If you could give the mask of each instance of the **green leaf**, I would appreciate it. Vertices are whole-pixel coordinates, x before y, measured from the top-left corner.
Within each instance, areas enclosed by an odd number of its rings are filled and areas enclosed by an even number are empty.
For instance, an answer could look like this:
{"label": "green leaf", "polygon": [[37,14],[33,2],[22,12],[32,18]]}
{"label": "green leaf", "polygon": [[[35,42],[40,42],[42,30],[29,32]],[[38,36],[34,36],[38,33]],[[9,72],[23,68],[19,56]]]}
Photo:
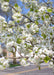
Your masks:
{"label": "green leaf", "polygon": [[38,21],[35,21],[35,24],[38,25],[39,24]]}
{"label": "green leaf", "polygon": [[26,58],[23,59],[26,61]]}
{"label": "green leaf", "polygon": [[27,48],[27,44],[25,42],[25,44]]}
{"label": "green leaf", "polygon": [[25,40],[27,38],[25,36],[21,39]]}
{"label": "green leaf", "polygon": [[19,21],[18,19],[17,23],[21,22]]}
{"label": "green leaf", "polygon": [[38,53],[38,51],[35,51],[35,53]]}
{"label": "green leaf", "polygon": [[41,17],[44,22],[44,17],[43,16]]}
{"label": "green leaf", "polygon": [[38,33],[40,31],[38,30],[35,32]]}
{"label": "green leaf", "polygon": [[27,28],[30,28],[30,25],[27,25]]}
{"label": "green leaf", "polygon": [[45,15],[45,18],[49,18],[49,15]]}
{"label": "green leaf", "polygon": [[47,36],[43,33],[40,35],[43,36],[44,40],[46,37]]}
{"label": "green leaf", "polygon": [[9,2],[9,0],[5,0],[3,1]]}
{"label": "green leaf", "polygon": [[29,50],[29,53],[33,51],[31,50]]}
{"label": "green leaf", "polygon": [[53,9],[49,8],[46,10],[51,13],[53,11],[51,10]]}
{"label": "green leaf", "polygon": [[30,7],[30,11],[33,11],[35,9],[31,8]]}
{"label": "green leaf", "polygon": [[9,37],[11,35],[8,34],[7,36]]}
{"label": "green leaf", "polygon": [[43,11],[42,15],[47,14],[45,13],[47,12]]}
{"label": "green leaf", "polygon": [[35,12],[37,13],[38,11],[36,8]]}
{"label": "green leaf", "polygon": [[18,4],[16,2],[14,6],[17,7],[18,7]]}
{"label": "green leaf", "polygon": [[19,45],[22,41],[20,38],[17,38],[17,42]]}
{"label": "green leaf", "polygon": [[40,65],[39,68],[38,66],[39,70],[41,69]]}
{"label": "green leaf", "polygon": [[48,63],[48,62],[51,58],[47,56],[44,58],[44,62],[47,63]]}
{"label": "green leaf", "polygon": [[52,13],[54,14],[54,10]]}
{"label": "green leaf", "polygon": [[52,32],[49,34],[52,35]]}

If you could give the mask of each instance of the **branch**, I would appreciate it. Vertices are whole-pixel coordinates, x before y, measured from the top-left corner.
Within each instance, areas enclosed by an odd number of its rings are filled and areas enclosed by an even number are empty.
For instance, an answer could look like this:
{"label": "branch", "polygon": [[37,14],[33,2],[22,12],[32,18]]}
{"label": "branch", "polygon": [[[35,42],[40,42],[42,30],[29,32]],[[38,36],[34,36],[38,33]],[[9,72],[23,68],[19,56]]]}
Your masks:
{"label": "branch", "polygon": [[31,20],[28,16],[24,15],[21,16],[23,16],[30,20],[30,22],[34,22],[33,23],[35,22]]}
{"label": "branch", "polygon": [[12,26],[16,26],[15,27],[19,25],[23,25],[31,22],[30,21],[26,22],[20,23],[13,25],[8,24],[11,29]]}
{"label": "branch", "polygon": [[[43,1],[49,8],[49,4],[51,3],[48,3],[44,0]],[[51,7],[52,9],[54,8],[52,7]]]}
{"label": "branch", "polygon": [[24,56],[18,57],[9,57],[5,56],[5,58],[11,59],[15,59],[26,58],[28,59],[30,57],[22,57]]}
{"label": "branch", "polygon": [[[23,14],[21,15],[23,16],[29,20],[31,22],[35,22],[32,20],[27,16]],[[16,12],[18,12],[13,6],[9,4],[9,6],[13,8]]]}
{"label": "branch", "polygon": [[45,2],[48,6],[48,3],[44,0],[42,1]]}
{"label": "branch", "polygon": [[53,19],[50,14],[50,13],[47,12],[45,13],[49,15],[51,19],[50,20],[52,23],[53,25],[54,23]]}

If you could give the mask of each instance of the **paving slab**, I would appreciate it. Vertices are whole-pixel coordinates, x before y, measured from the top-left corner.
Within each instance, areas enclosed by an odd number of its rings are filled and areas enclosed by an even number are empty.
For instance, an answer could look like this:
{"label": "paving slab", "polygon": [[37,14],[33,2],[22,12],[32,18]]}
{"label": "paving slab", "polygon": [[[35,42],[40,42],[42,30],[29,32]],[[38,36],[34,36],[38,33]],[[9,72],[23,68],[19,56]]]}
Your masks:
{"label": "paving slab", "polygon": [[40,71],[36,65],[31,65],[29,66],[24,67],[22,66],[18,67],[8,68],[2,71],[0,71],[0,75],[53,75],[53,70],[50,68],[48,68],[48,65],[41,65],[41,69]]}

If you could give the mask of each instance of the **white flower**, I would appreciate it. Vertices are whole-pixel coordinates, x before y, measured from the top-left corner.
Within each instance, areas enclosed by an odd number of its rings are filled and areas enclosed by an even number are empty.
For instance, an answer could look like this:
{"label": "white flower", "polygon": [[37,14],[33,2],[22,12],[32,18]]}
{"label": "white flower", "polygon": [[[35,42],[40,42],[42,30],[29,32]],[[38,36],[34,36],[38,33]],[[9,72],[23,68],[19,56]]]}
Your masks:
{"label": "white flower", "polygon": [[42,54],[43,50],[41,48],[38,53],[41,54]]}
{"label": "white flower", "polygon": [[5,20],[5,18],[1,16],[0,17],[0,22],[4,22]]}
{"label": "white flower", "polygon": [[38,47],[34,46],[33,49],[34,52],[38,50]]}
{"label": "white flower", "polygon": [[45,48],[44,50],[43,48],[43,53],[47,53],[48,51],[49,50]]}
{"label": "white flower", "polygon": [[4,68],[1,64],[0,66],[0,70],[4,70]]}
{"label": "white flower", "polygon": [[24,53],[22,53],[21,54],[24,58]]}
{"label": "white flower", "polygon": [[26,63],[25,67],[26,66],[29,66],[30,64],[31,63]]}
{"label": "white flower", "polygon": [[13,14],[17,12],[15,10],[19,11],[20,13],[22,11],[20,7],[19,6],[15,7],[14,5],[15,11],[12,7],[12,12]]}
{"label": "white flower", "polygon": [[7,59],[5,62],[4,60],[3,66],[8,67],[9,67],[9,61]]}
{"label": "white flower", "polygon": [[6,46],[7,46],[8,49],[8,47],[17,46],[17,43],[13,41],[9,42],[8,42]]}
{"label": "white flower", "polygon": [[23,2],[27,3],[27,0],[20,0]]}
{"label": "white flower", "polygon": [[25,34],[26,38],[27,36],[26,41],[31,41],[32,39],[32,35],[30,34]]}
{"label": "white flower", "polygon": [[53,55],[53,51],[51,50],[49,50],[49,56],[52,56]]}
{"label": "white flower", "polygon": [[53,62],[50,62],[49,65],[50,68],[53,68]]}
{"label": "white flower", "polygon": [[26,57],[29,57],[29,55],[26,55]]}
{"label": "white flower", "polygon": [[19,21],[23,18],[22,17],[21,13],[14,13],[13,16],[12,16],[15,21]]}
{"label": "white flower", "polygon": [[36,64],[39,64],[40,60],[40,56],[39,58],[38,55],[35,55],[34,58],[36,60]]}
{"label": "white flower", "polygon": [[30,32],[31,30],[33,33],[37,33],[35,32],[40,30],[39,29],[37,25],[33,24],[32,24],[30,28]]}
{"label": "white flower", "polygon": [[40,58],[44,59],[46,57],[43,53],[42,55],[41,53]]}
{"label": "white flower", "polygon": [[19,53],[18,52],[17,50],[16,52],[16,57],[21,57]]}
{"label": "white flower", "polygon": [[26,63],[26,59],[22,59],[20,63],[22,66],[29,66],[31,64],[27,62]]}
{"label": "white flower", "polygon": [[29,57],[28,60],[29,61],[31,62],[32,60],[33,59],[27,55],[27,57]]}
{"label": "white flower", "polygon": [[8,23],[10,25],[15,25],[15,23],[14,22],[10,20]]}
{"label": "white flower", "polygon": [[29,57],[33,57],[33,52],[31,52],[27,55],[29,55]]}
{"label": "white flower", "polygon": [[37,1],[29,1],[36,6],[38,5]]}
{"label": "white flower", "polygon": [[47,8],[44,6],[40,6],[42,7],[38,10],[41,12],[46,10]]}
{"label": "white flower", "polygon": [[8,28],[8,32],[14,33],[13,32],[12,28]]}
{"label": "white flower", "polygon": [[32,39],[32,37],[28,37],[27,36],[26,41],[31,41]]}
{"label": "white flower", "polygon": [[13,52],[15,52],[15,48],[13,46]]}
{"label": "white flower", "polygon": [[40,61],[40,57],[38,57],[35,53],[34,58],[31,58],[31,57],[28,59],[30,62],[38,65]]}
{"label": "white flower", "polygon": [[30,62],[35,64],[36,63],[36,59],[34,58],[30,58],[29,60]]}
{"label": "white flower", "polygon": [[14,42],[15,41],[10,41],[12,42],[8,42],[6,46],[8,47],[13,46]]}
{"label": "white flower", "polygon": [[0,70],[2,70],[8,67],[9,67],[9,60],[4,58],[5,57],[1,57],[0,60],[0,65],[1,63],[0,68]]}
{"label": "white flower", "polygon": [[3,27],[6,27],[7,26],[7,22],[5,21],[3,21]]}
{"label": "white flower", "polygon": [[52,56],[53,55],[53,51],[51,50],[49,50],[45,48],[43,51],[43,53],[47,54],[48,56]]}
{"label": "white flower", "polygon": [[26,64],[26,60],[24,59],[22,59],[20,63],[20,64],[24,66]]}
{"label": "white flower", "polygon": [[2,49],[0,44],[0,55],[2,53]]}
{"label": "white flower", "polygon": [[24,22],[27,22],[29,20],[26,18],[25,17]]}
{"label": "white flower", "polygon": [[20,47],[18,45],[17,47],[17,51],[19,51]]}
{"label": "white flower", "polygon": [[3,56],[1,59],[0,57],[0,63],[4,63],[5,59]]}
{"label": "white flower", "polygon": [[7,2],[3,2],[1,6],[2,10],[4,11],[8,11],[9,7],[9,3]]}

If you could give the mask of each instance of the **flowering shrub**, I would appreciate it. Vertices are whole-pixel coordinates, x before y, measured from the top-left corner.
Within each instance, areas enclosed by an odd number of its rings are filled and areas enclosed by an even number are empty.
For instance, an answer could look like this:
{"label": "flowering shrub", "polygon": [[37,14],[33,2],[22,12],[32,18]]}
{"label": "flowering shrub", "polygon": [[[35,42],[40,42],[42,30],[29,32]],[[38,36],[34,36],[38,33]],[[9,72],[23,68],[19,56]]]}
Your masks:
{"label": "flowering shrub", "polygon": [[9,60],[4,58],[3,56],[1,59],[0,57],[0,70],[2,70],[8,67],[9,67],[9,63],[8,65],[9,61]]}
{"label": "flowering shrub", "polygon": [[[40,67],[40,65],[42,62],[43,60],[46,63],[50,62],[49,63],[49,64],[53,69],[54,61],[54,16],[53,18],[54,9],[52,5],[53,3],[48,0],[48,2],[46,2],[40,3],[39,0],[35,1],[37,0],[21,0],[22,2],[25,6],[25,7],[30,9],[30,10],[26,15],[21,13],[22,10],[21,9],[18,5],[17,3],[13,6],[9,4],[9,0],[0,0],[1,5],[1,9],[6,12],[8,12],[11,7],[12,11],[12,15],[13,21],[11,20],[8,22],[6,22],[6,19],[2,16],[0,16],[0,35],[1,33],[0,38],[1,38],[0,40],[1,42],[5,42],[8,52],[9,51],[13,53],[14,57],[21,57],[20,62],[21,65],[26,66],[31,64],[27,62],[29,61],[35,64]],[[4,58],[0,58],[3,62],[4,59],[6,61],[0,65],[0,67],[2,69],[1,67],[6,67],[10,66],[8,64],[8,61],[3,57]],[[15,58],[14,63],[16,63],[16,59]],[[4,66],[4,64],[6,64],[8,65]],[[1,50],[0,52],[1,54]],[[0,63],[2,62],[0,61]]]}

